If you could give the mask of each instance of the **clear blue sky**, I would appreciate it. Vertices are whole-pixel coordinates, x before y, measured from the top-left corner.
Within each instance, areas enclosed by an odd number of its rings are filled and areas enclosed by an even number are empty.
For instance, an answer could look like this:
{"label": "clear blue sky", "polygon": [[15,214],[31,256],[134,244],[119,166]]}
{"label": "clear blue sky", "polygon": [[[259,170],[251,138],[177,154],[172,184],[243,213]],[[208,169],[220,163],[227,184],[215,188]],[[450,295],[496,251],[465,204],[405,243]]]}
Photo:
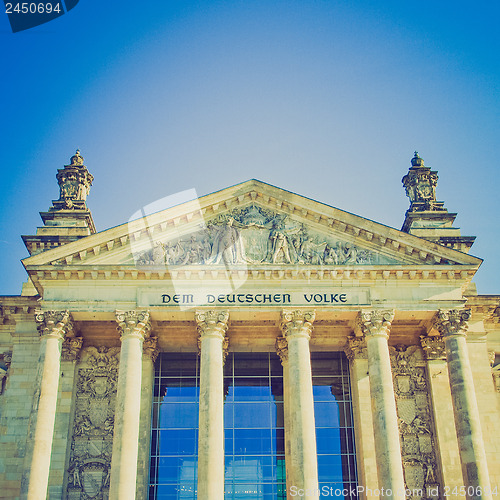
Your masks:
{"label": "clear blue sky", "polygon": [[17,294],[26,275],[19,260],[27,255],[20,234],[33,234],[41,222],[38,212],[47,210],[58,191],[55,175],[79,146],[95,182],[87,201],[99,231],[126,221],[134,211],[164,196],[194,187],[200,196],[253,177],[399,229],[409,204],[400,182],[416,149],[427,164],[439,171],[438,197],[457,218],[462,234],[478,236],[471,253],[485,259],[476,279],[479,293],[500,293],[498,147],[499,143],[500,3],[496,1],[403,0],[349,1],[268,0],[111,2],[81,0],[73,10],[48,24],[12,35],[6,14],[0,14],[1,102],[0,164],[2,169],[0,256],[2,264],[1,294]]}

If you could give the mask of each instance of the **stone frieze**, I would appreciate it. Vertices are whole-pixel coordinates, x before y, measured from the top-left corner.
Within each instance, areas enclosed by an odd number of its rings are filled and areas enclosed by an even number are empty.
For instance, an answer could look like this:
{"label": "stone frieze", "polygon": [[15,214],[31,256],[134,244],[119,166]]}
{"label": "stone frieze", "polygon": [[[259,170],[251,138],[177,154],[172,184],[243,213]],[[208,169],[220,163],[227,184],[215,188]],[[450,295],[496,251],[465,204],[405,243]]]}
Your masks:
{"label": "stone frieze", "polygon": [[333,265],[357,265],[394,264],[399,263],[393,259],[359,247],[355,244],[322,234],[300,222],[294,220],[286,214],[281,214],[257,206],[253,205],[242,209],[236,209],[227,214],[223,214],[209,221],[206,226],[192,233],[167,239],[154,241],[151,248],[134,255],[135,264],[146,266],[163,266],[260,264]]}

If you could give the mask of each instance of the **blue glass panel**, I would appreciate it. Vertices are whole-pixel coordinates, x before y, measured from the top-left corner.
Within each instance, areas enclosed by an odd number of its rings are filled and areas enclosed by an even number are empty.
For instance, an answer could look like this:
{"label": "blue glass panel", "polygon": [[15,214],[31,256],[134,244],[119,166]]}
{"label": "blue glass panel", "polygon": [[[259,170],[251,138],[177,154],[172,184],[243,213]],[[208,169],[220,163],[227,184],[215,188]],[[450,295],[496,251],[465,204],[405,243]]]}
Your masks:
{"label": "blue glass panel", "polygon": [[271,427],[271,403],[234,403],[234,428]]}
{"label": "blue glass panel", "polygon": [[199,408],[198,403],[190,403],[164,404],[166,403],[160,405],[160,428],[185,428],[189,427],[196,428],[198,427],[198,422]]}
{"label": "blue glass panel", "polygon": [[336,428],[316,428],[317,454],[341,454],[341,448],[340,429]]}
{"label": "blue glass panel", "polygon": [[235,434],[234,441],[234,454],[256,454],[263,455],[272,453],[271,444],[271,434],[270,429],[241,429]]}
{"label": "blue glass panel", "polygon": [[327,385],[318,385],[322,381],[315,378],[313,381],[313,396],[315,402],[324,401],[335,401],[336,399],[331,392],[331,386]]}
{"label": "blue glass panel", "polygon": [[257,379],[255,385],[249,386],[248,385],[242,386],[238,386],[240,385],[230,387],[230,392],[232,395],[232,400],[237,401],[272,401],[273,397],[271,393],[271,390],[268,384],[268,380]]}
{"label": "blue glass panel", "polygon": [[335,482],[342,481],[343,477],[343,473],[341,455],[318,455],[318,474],[322,482]]}
{"label": "blue glass panel", "polygon": [[338,403],[314,403],[314,410],[316,425],[316,427],[339,427],[339,414]]}
{"label": "blue glass panel", "polygon": [[159,440],[158,455],[191,455],[195,454],[197,449],[198,433],[197,429],[163,429],[159,431]]}
{"label": "blue glass panel", "polygon": [[184,382],[184,385],[174,386],[173,387],[169,385],[163,388],[163,402],[194,402],[198,401],[199,393],[199,387],[194,387],[194,381],[188,381],[189,383]]}

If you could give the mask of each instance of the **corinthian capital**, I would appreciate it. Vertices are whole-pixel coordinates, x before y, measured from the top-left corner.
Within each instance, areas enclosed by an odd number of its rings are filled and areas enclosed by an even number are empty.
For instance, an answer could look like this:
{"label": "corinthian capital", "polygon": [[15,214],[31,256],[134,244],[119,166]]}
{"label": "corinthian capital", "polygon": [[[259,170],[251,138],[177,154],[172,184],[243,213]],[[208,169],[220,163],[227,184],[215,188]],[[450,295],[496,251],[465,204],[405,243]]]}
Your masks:
{"label": "corinthian capital", "polygon": [[375,309],[371,310],[361,310],[357,319],[357,329],[361,331],[361,333],[367,337],[376,336],[383,336],[388,338],[389,336],[391,325],[394,318],[394,310],[382,310]]}
{"label": "corinthian capital", "polygon": [[468,321],[471,316],[471,311],[467,309],[439,310],[437,313],[432,326],[439,331],[444,338],[456,335],[461,336],[465,336],[468,328]]}
{"label": "corinthian capital", "polygon": [[69,310],[59,311],[43,311],[39,310],[35,312],[35,319],[38,324],[37,328],[41,337],[55,337],[62,340],[67,334],[73,331],[73,326],[71,316]]}
{"label": "corinthian capital", "polygon": [[62,345],[62,349],[61,356],[63,360],[68,361],[74,361],[78,359],[81,348],[83,344],[83,337],[79,336],[80,337],[66,337]]}
{"label": "corinthian capital", "polygon": [[299,309],[295,310],[283,310],[281,314],[281,319],[280,328],[285,338],[296,336],[305,336],[309,339],[311,335],[315,318],[315,311],[311,310],[304,310]]}
{"label": "corinthian capital", "polygon": [[227,310],[204,310],[195,312],[195,318],[197,325],[197,330],[201,339],[208,336],[216,336],[223,340],[228,327],[229,313]]}
{"label": "corinthian capital", "polygon": [[287,360],[288,362],[288,343],[286,338],[281,336],[276,338],[275,346],[276,350],[277,353],[280,358],[282,366]]}
{"label": "corinthian capital", "polygon": [[143,344],[143,353],[149,357],[150,357],[153,363],[154,363],[158,355],[159,351],[158,346],[157,348],[158,337],[154,336],[151,336],[145,340]]}
{"label": "corinthian capital", "polygon": [[440,336],[420,336],[420,340],[424,355],[425,358],[429,360],[436,359],[446,359],[445,348],[445,344],[443,338]]}
{"label": "corinthian capital", "polygon": [[347,343],[344,348],[344,351],[348,359],[351,361],[354,359],[367,359],[366,339],[363,337],[359,337],[351,336],[347,338]]}
{"label": "corinthian capital", "polygon": [[117,324],[117,329],[120,333],[122,342],[127,337],[135,337],[143,340],[148,334],[151,328],[149,311],[141,311],[137,310],[125,311],[117,311],[115,312]]}

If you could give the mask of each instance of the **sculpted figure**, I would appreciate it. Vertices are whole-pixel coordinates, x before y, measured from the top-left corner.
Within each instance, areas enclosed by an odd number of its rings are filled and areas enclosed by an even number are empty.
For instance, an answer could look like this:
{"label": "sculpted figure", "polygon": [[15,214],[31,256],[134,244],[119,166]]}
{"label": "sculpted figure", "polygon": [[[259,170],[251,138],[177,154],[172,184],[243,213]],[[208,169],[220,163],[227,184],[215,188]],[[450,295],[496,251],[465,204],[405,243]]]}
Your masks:
{"label": "sculpted figure", "polygon": [[332,264],[337,265],[339,262],[338,256],[334,248],[327,244],[325,248],[324,253],[323,259],[325,264]]}
{"label": "sculpted figure", "polygon": [[242,240],[238,229],[234,226],[235,220],[231,217],[226,220],[225,224],[219,226],[215,234],[209,263],[218,264],[222,261],[227,264],[232,264],[245,262],[246,259]]}
{"label": "sculpted figure", "polygon": [[[283,262],[291,264],[300,261],[299,256],[291,239],[293,234],[298,232],[301,229],[289,230],[285,230],[285,217],[275,217],[272,221],[272,226],[269,234],[268,247],[266,259],[268,262],[277,263],[282,259]],[[257,226],[261,228],[266,226]]]}
{"label": "sculpted figure", "polygon": [[156,241],[153,251],[153,261],[155,265],[161,265],[165,264],[165,252],[164,247],[162,243],[158,241],[157,243]]}
{"label": "sculpted figure", "polygon": [[190,239],[188,246],[185,250],[185,254],[183,259],[181,263],[182,265],[191,264],[199,264],[204,263],[203,252],[204,254],[204,249],[203,244],[197,241],[196,236],[192,235]]}

